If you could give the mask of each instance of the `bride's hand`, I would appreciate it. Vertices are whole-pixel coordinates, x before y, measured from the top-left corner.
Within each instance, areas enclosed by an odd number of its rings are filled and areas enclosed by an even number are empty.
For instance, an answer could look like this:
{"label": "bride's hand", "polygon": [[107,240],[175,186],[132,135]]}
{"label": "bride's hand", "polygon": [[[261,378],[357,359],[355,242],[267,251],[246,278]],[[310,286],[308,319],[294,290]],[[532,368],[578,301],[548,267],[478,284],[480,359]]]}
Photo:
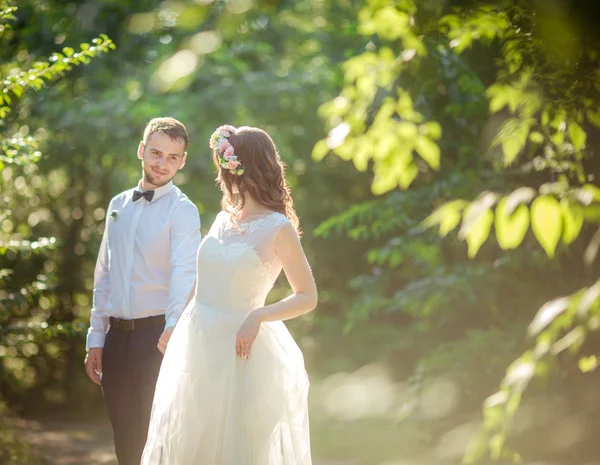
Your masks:
{"label": "bride's hand", "polygon": [[251,349],[260,328],[261,321],[259,312],[255,310],[249,314],[237,333],[236,338],[236,352],[239,357],[242,358],[248,359],[251,353]]}

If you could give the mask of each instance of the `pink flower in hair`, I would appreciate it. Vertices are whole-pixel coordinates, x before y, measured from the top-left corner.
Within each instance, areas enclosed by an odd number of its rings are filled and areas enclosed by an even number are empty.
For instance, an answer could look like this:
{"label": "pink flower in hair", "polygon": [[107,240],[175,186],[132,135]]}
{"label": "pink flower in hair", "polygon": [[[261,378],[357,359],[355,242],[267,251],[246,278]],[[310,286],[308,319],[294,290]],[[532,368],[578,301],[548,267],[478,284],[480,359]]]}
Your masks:
{"label": "pink flower in hair", "polygon": [[233,146],[230,145],[225,151],[223,154],[223,158],[227,160],[234,154],[234,150]]}
{"label": "pink flower in hair", "polygon": [[223,140],[225,141],[222,141],[218,148],[219,153],[220,152],[223,152],[229,148],[231,147],[231,145],[228,140]]}
{"label": "pink flower in hair", "polygon": [[233,158],[233,157],[228,160],[227,167],[229,169],[235,169],[242,163],[236,159]]}

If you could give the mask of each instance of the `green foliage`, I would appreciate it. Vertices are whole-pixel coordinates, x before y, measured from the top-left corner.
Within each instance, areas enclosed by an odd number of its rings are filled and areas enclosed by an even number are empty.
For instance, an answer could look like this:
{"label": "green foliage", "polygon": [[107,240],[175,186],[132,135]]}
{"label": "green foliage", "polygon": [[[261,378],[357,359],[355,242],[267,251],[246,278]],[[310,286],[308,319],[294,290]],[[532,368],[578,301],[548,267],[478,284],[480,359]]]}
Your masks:
{"label": "green foliage", "polygon": [[[360,14],[361,32],[370,36],[365,52],[346,61],[344,87],[339,96],[322,106],[321,115],[330,129],[328,138],[317,142],[312,155],[319,161],[329,153],[353,162],[359,170],[373,169],[372,193],[381,194],[419,182],[413,150],[444,179],[455,166],[464,167],[470,158],[468,149],[455,153],[446,136],[457,123],[447,116],[462,117],[484,141],[485,156],[476,170],[480,172],[487,161],[495,170],[500,190],[483,183],[480,192],[456,186],[444,195],[419,205],[433,205],[435,210],[420,223],[425,228],[436,227],[441,238],[458,229],[457,237],[467,243],[467,254],[476,269],[501,252],[484,244],[494,230],[500,249],[525,258],[527,253],[518,247],[527,241],[529,229],[549,259],[556,256],[560,242],[565,248],[573,244],[589,224],[599,223],[597,188],[590,184],[585,162],[590,158],[589,133],[600,121],[594,109],[600,99],[597,43],[569,20],[554,22],[557,6],[507,0],[488,4],[456,6],[451,14],[433,15],[416,2],[368,3]],[[574,303],[584,296],[590,309],[598,305],[594,286],[565,299],[550,302],[549,307],[561,310],[555,313],[543,307],[530,328],[539,326],[540,317],[546,323],[535,332],[538,338],[535,349],[526,352],[509,367],[500,392],[489,399],[484,408],[485,423],[481,434],[464,459],[475,462],[488,451],[495,460],[512,455],[504,447],[510,423],[525,389],[534,376],[550,371],[558,353],[567,348],[576,352],[589,331],[596,330],[596,316],[581,315]],[[455,75],[469,76],[470,82],[492,82],[484,92],[489,120],[484,126],[466,110],[453,114],[451,105],[436,106],[439,96],[423,92],[427,66],[432,61],[468,63],[481,56],[480,49],[490,54],[496,70],[492,76],[480,76],[462,70]],[[406,242],[406,238],[390,237],[386,246],[369,252],[371,263],[388,265],[386,271],[359,281],[361,310],[355,310],[362,320],[388,308],[410,308],[411,298],[399,302],[389,296],[406,294],[417,282],[398,278],[398,267],[413,265],[410,255],[390,252],[389,245]],[[432,290],[422,297],[419,317],[451,305],[447,300],[430,303],[426,297],[437,294]],[[598,232],[586,250],[586,262],[593,262],[600,239]],[[329,229],[348,221],[352,208],[322,226]],[[582,371],[595,368],[595,359],[581,358]],[[439,259],[428,262],[430,277],[445,261]],[[426,144],[416,142],[426,132],[424,124],[433,129]],[[385,17],[398,17],[396,30],[392,34]],[[398,224],[389,234],[412,234]],[[458,91],[477,94],[482,87],[468,86]],[[381,219],[377,209],[371,210],[371,222]],[[423,165],[426,179],[431,183],[432,175]],[[412,279],[425,270],[412,271]],[[461,347],[455,339],[449,347]],[[411,42],[418,37],[418,47]],[[442,249],[452,249],[448,242]]]}
{"label": "green foliage", "polygon": [[[344,68],[345,90],[334,100],[322,106],[320,113],[332,128],[327,139],[318,142],[313,149],[313,159],[320,160],[331,150],[345,160],[352,160],[357,169],[364,171],[372,160],[375,177],[372,186],[373,193],[380,194],[393,190],[396,186],[408,187],[419,172],[419,163],[414,158],[414,152],[434,170],[440,170],[440,150],[436,142],[441,137],[441,128],[437,122],[427,120],[423,114],[415,109],[412,97],[398,82],[399,74],[419,71],[412,64],[414,58],[425,54],[425,47],[410,25],[416,8],[411,2],[391,2],[371,2],[359,12],[359,32],[365,36],[378,36],[381,41],[377,46],[371,41],[367,46],[367,51],[346,61]],[[401,44],[402,51],[399,56],[394,50],[395,44]]]}
{"label": "green foliage", "polygon": [[[560,297],[548,302],[540,309],[528,328],[528,332],[535,342],[533,348],[524,353],[510,365],[498,391],[486,400],[484,408],[484,426],[471,443],[465,458],[466,463],[474,462],[481,457],[489,446],[492,458],[497,459],[501,457],[505,440],[510,428],[510,423],[517,411],[525,390],[534,377],[546,374],[551,369],[556,357],[565,351],[575,354],[579,352],[588,334],[600,328],[600,281],[591,286],[566,297]],[[596,367],[597,361],[595,356],[581,358],[579,364],[580,370],[587,373]]]}
{"label": "green foliage", "polygon": [[[474,258],[480,248],[490,235],[492,222],[495,226],[496,238],[501,248],[505,250],[517,248],[524,239],[530,224],[536,238],[548,256],[553,257],[561,237],[564,244],[569,245],[577,238],[584,224],[584,211],[594,212],[600,206],[595,195],[596,187],[592,185],[586,185],[558,194],[562,196],[560,203],[553,195],[541,193],[551,191],[554,186],[545,184],[540,190],[540,194],[531,188],[519,188],[504,197],[494,193],[485,192],[477,199],[469,203],[462,200],[449,201],[432,213],[423,223],[425,227],[437,227],[440,235],[445,236],[462,222],[459,237],[465,239],[469,245],[469,257]],[[588,222],[598,222],[597,217],[589,215]],[[495,211],[491,209],[496,205]]]}
{"label": "green foliage", "polygon": [[[17,114],[27,109],[26,105],[21,106],[19,101],[27,97],[27,92],[40,90],[78,65],[88,64],[90,60],[115,48],[113,43],[105,34],[88,44],[81,44],[79,52],[67,46],[59,53],[54,53],[47,60],[38,58],[24,50],[0,66],[0,186],[3,195],[0,222],[0,378],[2,389],[0,396],[12,401],[11,394],[34,384],[47,360],[57,359],[57,348],[69,338],[64,338],[65,325],[49,320],[46,312],[51,303],[47,296],[56,284],[56,278],[47,259],[57,245],[56,237],[36,237],[32,227],[37,223],[35,211],[29,214],[25,225],[21,221],[25,205],[22,201],[24,196],[33,207],[41,201],[33,192],[33,187],[41,187],[38,164],[41,160],[40,137],[29,136],[29,126],[23,126],[14,133],[14,124],[10,120],[12,108]],[[9,427],[3,423],[0,427],[0,462],[5,463],[30,463],[26,448],[21,441],[15,439]],[[13,41],[17,31],[11,27],[17,8],[4,1],[0,6],[0,42],[3,47]],[[36,272],[31,280],[19,274],[20,266],[13,266],[17,261],[24,267],[31,263]],[[41,311],[31,312],[39,304]]]}

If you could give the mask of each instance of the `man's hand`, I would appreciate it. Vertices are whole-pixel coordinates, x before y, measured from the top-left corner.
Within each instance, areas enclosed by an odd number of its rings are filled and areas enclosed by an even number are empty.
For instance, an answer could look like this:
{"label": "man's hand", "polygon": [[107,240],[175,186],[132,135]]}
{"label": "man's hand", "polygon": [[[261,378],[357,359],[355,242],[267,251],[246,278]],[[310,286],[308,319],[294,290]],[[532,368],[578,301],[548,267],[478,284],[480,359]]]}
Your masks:
{"label": "man's hand", "polygon": [[101,385],[102,366],[102,362],[103,348],[96,347],[89,349],[85,359],[86,372],[89,378],[95,383]]}
{"label": "man's hand", "polygon": [[168,342],[174,329],[174,327],[169,327],[164,330],[161,336],[157,345],[158,348],[160,352],[164,355],[165,352],[168,344]]}

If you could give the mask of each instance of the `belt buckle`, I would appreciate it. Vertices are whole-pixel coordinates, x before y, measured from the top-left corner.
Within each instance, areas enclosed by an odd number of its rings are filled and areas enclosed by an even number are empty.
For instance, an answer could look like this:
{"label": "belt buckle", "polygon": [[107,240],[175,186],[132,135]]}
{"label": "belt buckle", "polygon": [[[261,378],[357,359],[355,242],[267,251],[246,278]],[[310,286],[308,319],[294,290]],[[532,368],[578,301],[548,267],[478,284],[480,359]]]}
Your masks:
{"label": "belt buckle", "polygon": [[133,320],[122,320],[123,327],[122,328],[123,331],[134,331],[135,327],[135,324]]}

